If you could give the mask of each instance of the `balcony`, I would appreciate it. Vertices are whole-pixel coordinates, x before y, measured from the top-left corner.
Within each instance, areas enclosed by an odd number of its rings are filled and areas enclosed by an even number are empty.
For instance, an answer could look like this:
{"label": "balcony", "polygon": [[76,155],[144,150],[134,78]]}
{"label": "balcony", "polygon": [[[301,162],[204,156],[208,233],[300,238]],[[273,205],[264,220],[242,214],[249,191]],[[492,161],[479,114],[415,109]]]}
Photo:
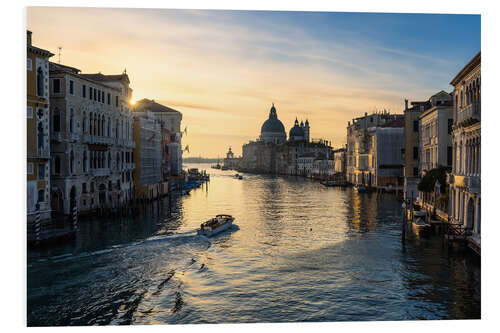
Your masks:
{"label": "balcony", "polygon": [[458,112],[456,122],[458,124],[460,124],[467,121],[467,122],[480,121],[481,119],[481,107],[480,103],[473,103],[461,108]]}
{"label": "balcony", "polygon": [[465,183],[467,191],[471,193],[478,194],[480,193],[481,185],[481,183],[480,176],[466,176],[465,179]]}
{"label": "balcony", "polygon": [[108,168],[99,168],[97,169],[93,169],[91,170],[91,174],[94,176],[109,176],[110,174],[110,169]]}
{"label": "balcony", "polygon": [[37,155],[35,157],[39,158],[43,158],[46,159],[50,158],[50,151],[49,147],[44,147],[46,148],[38,148],[37,151]]}
{"label": "balcony", "polygon": [[75,133],[68,133],[68,141],[71,142],[76,142],[80,140],[80,135]]}
{"label": "balcony", "polygon": [[89,134],[84,134],[83,133],[82,138],[83,143],[92,143],[92,136]]}
{"label": "balcony", "polygon": [[136,145],[135,141],[131,140],[127,140],[125,143],[125,147],[130,148],[135,148],[136,146]]}
{"label": "balcony", "polygon": [[51,137],[52,139],[52,141],[61,142],[63,141],[63,137],[61,132],[53,132]]}

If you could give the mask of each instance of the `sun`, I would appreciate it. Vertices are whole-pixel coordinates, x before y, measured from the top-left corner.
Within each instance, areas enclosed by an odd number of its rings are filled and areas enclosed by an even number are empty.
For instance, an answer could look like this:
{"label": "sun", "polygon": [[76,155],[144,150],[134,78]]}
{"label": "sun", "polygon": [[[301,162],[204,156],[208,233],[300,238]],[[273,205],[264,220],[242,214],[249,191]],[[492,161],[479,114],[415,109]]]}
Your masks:
{"label": "sun", "polygon": [[135,105],[136,101],[133,99],[131,99],[130,102],[131,105]]}

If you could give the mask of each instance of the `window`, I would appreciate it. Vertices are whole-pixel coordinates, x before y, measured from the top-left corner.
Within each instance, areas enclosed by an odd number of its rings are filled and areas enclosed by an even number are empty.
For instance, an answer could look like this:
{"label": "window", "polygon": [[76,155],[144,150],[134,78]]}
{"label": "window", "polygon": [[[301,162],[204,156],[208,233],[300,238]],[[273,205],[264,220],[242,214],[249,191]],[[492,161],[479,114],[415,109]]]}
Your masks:
{"label": "window", "polygon": [[111,101],[111,97],[110,93],[107,93],[107,104],[110,105]]}
{"label": "window", "polygon": [[86,183],[82,183],[82,193],[87,193],[87,184]]}
{"label": "window", "polygon": [[414,177],[418,177],[418,167],[414,167],[413,170],[413,175]]}
{"label": "window", "polygon": [[414,148],[413,146],[413,158],[414,160],[418,160],[419,156],[419,147],[415,146]]}
{"label": "window", "polygon": [[32,71],[32,60],[31,58],[27,58],[27,69],[28,71]]}
{"label": "window", "polygon": [[89,87],[89,99],[91,99],[92,101],[93,97],[93,88],[91,87]]}
{"label": "window", "polygon": [[45,178],[45,164],[43,163],[39,163],[38,166],[38,179],[40,180],[44,180]]}
{"label": "window", "polygon": [[453,119],[448,119],[448,134],[451,134],[452,133]]}
{"label": "window", "polygon": [[53,82],[53,93],[55,93],[56,94],[61,92],[60,79],[54,79]]}
{"label": "window", "polygon": [[101,102],[101,91],[99,90],[97,90],[97,101]]}
{"label": "window", "polygon": [[53,131],[56,132],[60,132],[60,125],[61,121],[60,118],[60,114],[57,108],[54,112],[53,119]]}
{"label": "window", "polygon": [[413,123],[413,130],[414,132],[418,132],[419,126],[419,122],[418,120],[414,120]]}
{"label": "window", "polygon": [[115,106],[118,107],[118,96],[115,96]]}
{"label": "window", "polygon": [[57,175],[59,175],[61,171],[61,161],[59,156],[55,156],[54,163],[54,173]]}
{"label": "window", "polygon": [[39,150],[43,150],[45,146],[44,143],[44,133],[42,121],[38,123],[37,132],[37,136],[38,142],[37,146]]}
{"label": "window", "polygon": [[70,80],[69,83],[69,91],[71,95],[74,95],[74,81]]}
{"label": "window", "polygon": [[73,133],[73,129],[74,115],[74,111],[71,107],[70,112],[69,128],[69,132],[72,133]]}
{"label": "window", "polygon": [[37,96],[42,97],[44,96],[44,75],[43,71],[41,67],[40,66],[37,70],[36,80],[37,86]]}
{"label": "window", "polygon": [[452,165],[453,155],[453,150],[451,146],[448,146],[447,149],[447,165],[450,166]]}
{"label": "window", "polygon": [[74,154],[72,150],[70,153],[70,173],[73,174],[74,172]]}
{"label": "window", "polygon": [[98,93],[97,94],[97,89],[94,88],[94,101],[97,101]]}
{"label": "window", "polygon": [[32,175],[34,171],[34,167],[33,163],[28,163],[27,166],[27,174],[31,175],[31,173]]}
{"label": "window", "polygon": [[29,106],[28,108],[27,106],[27,118],[29,119],[33,119],[33,107]]}
{"label": "window", "polygon": [[86,98],[86,85],[84,85],[86,84],[82,85],[82,98]]}
{"label": "window", "polygon": [[38,202],[44,202],[45,200],[45,191],[44,189],[40,189],[38,192]]}

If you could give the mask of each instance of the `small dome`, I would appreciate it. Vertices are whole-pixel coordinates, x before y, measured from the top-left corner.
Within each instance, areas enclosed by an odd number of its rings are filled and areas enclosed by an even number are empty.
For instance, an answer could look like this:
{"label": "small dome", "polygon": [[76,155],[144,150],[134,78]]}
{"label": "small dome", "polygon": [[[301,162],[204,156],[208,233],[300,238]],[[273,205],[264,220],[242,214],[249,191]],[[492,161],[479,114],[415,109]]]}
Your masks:
{"label": "small dome", "polygon": [[294,137],[301,137],[303,138],[305,134],[303,128],[296,124],[295,126],[290,129],[289,136],[291,140]]}

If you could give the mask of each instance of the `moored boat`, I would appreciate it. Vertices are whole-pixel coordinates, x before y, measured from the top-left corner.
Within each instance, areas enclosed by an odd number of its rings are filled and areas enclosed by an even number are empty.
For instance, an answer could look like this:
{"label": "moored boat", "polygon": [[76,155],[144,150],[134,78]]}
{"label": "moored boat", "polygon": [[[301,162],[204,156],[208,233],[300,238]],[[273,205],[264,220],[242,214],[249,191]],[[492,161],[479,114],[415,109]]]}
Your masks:
{"label": "moored boat", "polygon": [[358,193],[365,193],[367,190],[365,186],[361,185],[356,185],[355,187]]}
{"label": "moored boat", "polygon": [[201,224],[200,229],[197,230],[197,234],[206,236],[210,237],[223,231],[231,227],[233,222],[236,219],[230,215],[226,214],[220,214],[215,217]]}
{"label": "moored boat", "polygon": [[414,217],[412,221],[412,227],[416,235],[421,235],[430,231],[431,227],[431,225],[425,221],[426,212],[424,211],[415,211],[413,214]]}

